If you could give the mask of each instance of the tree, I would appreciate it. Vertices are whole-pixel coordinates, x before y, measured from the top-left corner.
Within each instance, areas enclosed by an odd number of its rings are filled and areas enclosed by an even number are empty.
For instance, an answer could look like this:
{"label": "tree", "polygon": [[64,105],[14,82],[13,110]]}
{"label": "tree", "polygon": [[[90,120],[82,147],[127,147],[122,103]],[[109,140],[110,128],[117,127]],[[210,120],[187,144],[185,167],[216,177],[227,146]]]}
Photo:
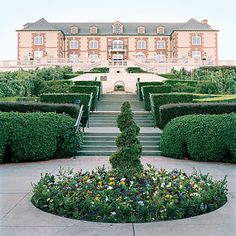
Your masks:
{"label": "tree", "polygon": [[117,119],[117,123],[119,128],[121,132],[118,136],[116,140],[116,144],[118,149],[110,158],[110,162],[112,166],[112,170],[117,174],[123,176],[128,176],[136,174],[142,171],[143,169],[140,159],[142,151],[142,147],[139,140],[137,136],[138,136],[140,129],[134,121],[133,118],[133,114],[129,102],[124,102],[121,108],[121,112]]}

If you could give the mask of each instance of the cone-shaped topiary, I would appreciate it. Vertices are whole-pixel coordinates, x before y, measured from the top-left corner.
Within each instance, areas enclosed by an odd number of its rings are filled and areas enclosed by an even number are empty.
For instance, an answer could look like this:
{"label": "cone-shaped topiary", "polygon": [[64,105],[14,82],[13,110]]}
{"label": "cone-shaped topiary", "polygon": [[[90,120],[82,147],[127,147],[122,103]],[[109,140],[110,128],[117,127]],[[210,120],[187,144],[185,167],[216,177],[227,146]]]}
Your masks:
{"label": "cone-shaped topiary", "polygon": [[125,176],[134,174],[142,171],[143,167],[140,160],[142,149],[142,147],[137,136],[138,136],[140,129],[134,121],[133,118],[133,114],[129,102],[124,102],[121,108],[121,112],[118,117],[117,120],[118,127],[120,128],[121,134],[117,136],[116,143],[118,149],[110,158],[110,162],[112,166],[113,171],[120,175]]}

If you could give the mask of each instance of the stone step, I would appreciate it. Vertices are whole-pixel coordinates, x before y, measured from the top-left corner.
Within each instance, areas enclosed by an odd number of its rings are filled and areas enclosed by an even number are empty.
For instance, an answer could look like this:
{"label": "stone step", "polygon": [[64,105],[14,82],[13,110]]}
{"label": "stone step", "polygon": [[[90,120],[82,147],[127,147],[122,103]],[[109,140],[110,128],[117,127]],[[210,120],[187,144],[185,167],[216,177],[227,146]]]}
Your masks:
{"label": "stone step", "polygon": [[[84,137],[84,141],[95,141],[99,139],[103,140],[104,142],[111,141],[115,141],[116,137],[106,136],[94,136],[92,137]],[[159,138],[158,136],[154,138],[155,137],[148,136],[144,136],[146,137],[139,137],[140,142],[145,141],[158,141],[160,140],[160,136]]]}
{"label": "stone step", "polygon": [[[83,142],[83,146],[104,146],[102,147],[109,146],[114,146],[112,145],[116,146],[115,141],[116,140],[110,141],[105,141],[107,142],[101,141],[94,141],[88,140]],[[160,145],[160,141],[140,141],[143,146],[158,146]]]}
{"label": "stone step", "polygon": [[[115,146],[96,146],[84,145],[81,147],[81,151],[86,150],[92,150],[103,151],[101,150],[108,151],[114,151],[114,153],[117,149],[118,148],[114,145]],[[143,151],[159,150],[159,146],[144,146],[142,147]]]}
{"label": "stone step", "polygon": [[[79,156],[112,156],[110,155],[114,152],[108,151],[100,151],[94,150],[96,151],[92,151],[88,150],[90,151],[83,150],[85,151],[80,150],[79,152]],[[142,156],[161,156],[161,151],[156,151],[150,150],[152,151],[144,151],[142,152]]]}
{"label": "stone step", "polygon": [[[120,132],[118,133],[119,132],[113,133],[108,133],[104,132],[102,133],[90,132],[86,132],[85,134],[84,132],[84,137],[93,137],[91,136],[95,137],[93,136],[102,137],[106,136],[111,137],[117,137]],[[157,132],[153,133],[155,132],[151,133],[139,133],[139,136],[137,137],[160,137],[161,135],[161,133]]]}

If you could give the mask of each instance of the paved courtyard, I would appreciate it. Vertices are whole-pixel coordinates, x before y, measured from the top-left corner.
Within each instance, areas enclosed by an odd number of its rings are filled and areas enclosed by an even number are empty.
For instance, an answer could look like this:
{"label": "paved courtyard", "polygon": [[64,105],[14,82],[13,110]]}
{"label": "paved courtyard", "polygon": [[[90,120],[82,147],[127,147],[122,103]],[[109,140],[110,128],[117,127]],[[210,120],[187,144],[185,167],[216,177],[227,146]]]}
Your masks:
{"label": "paved courtyard", "polygon": [[169,170],[174,168],[183,169],[189,173],[194,169],[205,173],[209,173],[216,179],[222,178],[227,174],[229,192],[228,203],[219,209],[211,213],[187,219],[153,223],[123,224],[95,223],[68,219],[43,212],[34,207],[30,202],[31,192],[31,182],[37,182],[40,177],[40,173],[44,173],[48,171],[56,174],[60,166],[77,169],[90,170],[98,166],[104,165],[109,166],[109,162],[108,157],[80,157],[77,159],[65,159],[31,163],[9,164],[0,165],[0,236],[37,236],[41,235],[45,236],[60,235],[98,236],[102,235],[111,236],[155,236],[190,236],[232,236],[236,235],[236,164],[207,163],[179,160],[161,157],[148,157],[142,158],[143,163],[150,163],[154,165],[158,168],[165,168]]}

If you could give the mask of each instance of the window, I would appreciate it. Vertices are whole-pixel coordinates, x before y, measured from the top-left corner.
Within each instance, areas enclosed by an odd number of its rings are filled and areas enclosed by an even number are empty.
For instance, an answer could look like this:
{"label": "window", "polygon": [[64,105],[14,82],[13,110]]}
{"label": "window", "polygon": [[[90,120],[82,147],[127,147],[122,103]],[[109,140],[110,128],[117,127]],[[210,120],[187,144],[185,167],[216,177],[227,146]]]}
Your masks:
{"label": "window", "polygon": [[142,40],[138,40],[137,43],[137,49],[146,49],[146,41]]}
{"label": "window", "polygon": [[90,26],[90,34],[97,34],[97,27],[96,26],[92,26],[91,28]]}
{"label": "window", "polygon": [[124,59],[123,54],[113,54],[112,57],[113,60],[123,60]]}
{"label": "window", "polygon": [[201,45],[201,37],[199,36],[193,36],[192,39],[192,45]]}
{"label": "window", "polygon": [[43,58],[43,51],[38,51],[40,50],[34,52],[34,57],[35,59],[39,59]]}
{"label": "window", "polygon": [[157,27],[157,34],[164,34],[164,27]]}
{"label": "window", "polygon": [[145,27],[141,26],[139,26],[138,29],[138,34],[145,34]]}
{"label": "window", "polygon": [[76,40],[71,40],[70,43],[70,49],[78,49],[78,41]]}
{"label": "window", "polygon": [[115,24],[114,27],[114,33],[117,34],[121,34],[122,32],[122,26],[119,24]]}
{"label": "window", "polygon": [[113,49],[123,49],[123,41],[121,40],[114,40],[113,43]]}
{"label": "window", "polygon": [[165,62],[166,55],[164,54],[156,54],[156,56],[155,57],[157,62]]}
{"label": "window", "polygon": [[78,54],[70,54],[70,60],[73,64],[74,63],[78,62]]}
{"label": "window", "polygon": [[157,43],[157,48],[160,49],[164,49],[165,47],[165,41],[163,40],[158,40]]}
{"label": "window", "polygon": [[78,27],[76,26],[72,26],[71,29],[71,34],[78,34]]}
{"label": "window", "polygon": [[96,40],[90,40],[89,43],[89,48],[92,49],[98,49],[98,41]]}
{"label": "window", "polygon": [[90,54],[89,57],[89,59],[93,60],[97,60],[98,58],[98,54]]}
{"label": "window", "polygon": [[201,51],[192,51],[192,58],[197,59],[195,60],[200,60],[201,58]]}
{"label": "window", "polygon": [[36,36],[34,40],[34,45],[43,45],[43,36]]}

